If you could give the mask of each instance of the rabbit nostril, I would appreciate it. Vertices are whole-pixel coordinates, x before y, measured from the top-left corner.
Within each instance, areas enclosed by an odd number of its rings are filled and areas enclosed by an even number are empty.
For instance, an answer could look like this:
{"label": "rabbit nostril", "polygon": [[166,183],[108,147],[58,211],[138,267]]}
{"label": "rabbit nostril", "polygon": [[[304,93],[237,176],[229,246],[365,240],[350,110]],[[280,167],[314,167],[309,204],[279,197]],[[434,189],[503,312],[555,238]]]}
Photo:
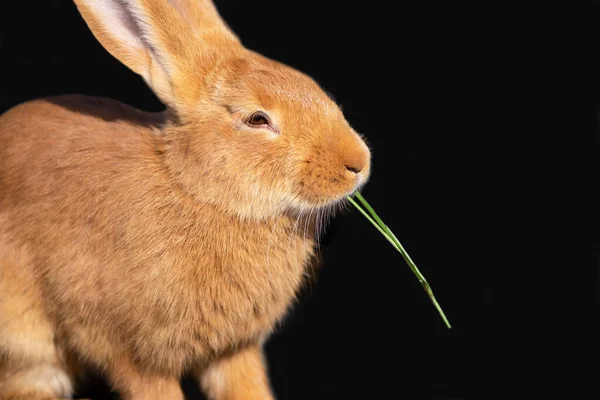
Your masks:
{"label": "rabbit nostril", "polygon": [[358,168],[353,166],[347,165],[345,166],[347,170],[357,174],[361,172],[362,168]]}

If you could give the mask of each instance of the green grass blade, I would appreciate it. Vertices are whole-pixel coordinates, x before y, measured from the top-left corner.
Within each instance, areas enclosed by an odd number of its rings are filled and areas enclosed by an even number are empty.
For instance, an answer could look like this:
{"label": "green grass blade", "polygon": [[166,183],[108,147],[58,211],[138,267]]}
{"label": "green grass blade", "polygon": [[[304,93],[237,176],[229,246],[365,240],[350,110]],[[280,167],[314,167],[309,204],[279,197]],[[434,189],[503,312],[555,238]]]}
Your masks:
{"label": "green grass blade", "polygon": [[387,227],[384,223],[379,217],[374,210],[366,200],[360,193],[360,192],[356,191],[354,194],[359,200],[362,204],[373,217],[376,220],[380,227],[387,231]]}
{"label": "green grass blade", "polygon": [[373,224],[388,241],[399,251],[400,251],[397,246],[393,239],[389,236],[387,232],[386,232],[368,215],[366,211],[361,208],[351,197],[346,198]]}
{"label": "green grass blade", "polygon": [[355,195],[363,205],[370,213],[377,222],[381,228],[385,231],[400,249],[403,256],[408,263],[414,267],[418,274],[419,280],[426,281],[424,277],[420,272],[406,251],[397,238],[385,223],[381,219],[370,205],[358,191],[355,194]]}
{"label": "green grass blade", "polygon": [[[401,248],[406,256],[406,258],[410,259],[408,254],[404,249],[400,242],[389,228],[381,219],[370,205],[358,191],[355,194],[355,195],[363,205],[371,214],[378,223],[381,228],[388,233],[395,242],[397,246]],[[410,263],[414,264],[411,259]],[[421,274],[422,279],[424,279]]]}
{"label": "green grass blade", "polygon": [[359,192],[355,192],[355,195],[364,206],[371,214],[371,216],[353,199],[349,196],[346,197],[380,232],[396,249],[400,253],[423,287],[435,307],[449,329],[452,328],[442,309],[436,299],[430,286],[424,277],[397,238],[389,228],[383,222],[379,217],[374,210],[362,196]]}

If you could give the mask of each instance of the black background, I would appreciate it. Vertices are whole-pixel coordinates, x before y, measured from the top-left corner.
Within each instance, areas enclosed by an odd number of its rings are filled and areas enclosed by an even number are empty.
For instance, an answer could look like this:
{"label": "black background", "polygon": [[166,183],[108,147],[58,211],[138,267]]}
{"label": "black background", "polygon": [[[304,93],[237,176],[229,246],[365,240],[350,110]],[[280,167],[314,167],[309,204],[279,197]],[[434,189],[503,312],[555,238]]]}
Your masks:
{"label": "black background", "polygon": [[[425,275],[454,328],[448,330],[400,255],[357,211],[351,210],[333,220],[323,247],[324,263],[314,286],[305,288],[297,305],[266,346],[272,383],[278,399],[344,399],[349,398],[464,399],[467,382],[472,381],[466,345],[467,304],[486,307],[494,303],[489,271],[479,273],[477,286],[470,285],[463,254],[471,249],[473,233],[466,222],[479,199],[477,194],[463,195],[461,155],[467,142],[464,132],[473,129],[471,101],[465,87],[480,84],[471,77],[483,61],[478,57],[480,46],[471,42],[476,35],[464,22],[461,10],[430,12],[388,2],[310,1],[216,1],[219,11],[247,47],[308,73],[338,100],[352,126],[366,137],[373,152],[372,178],[362,193],[394,232]],[[161,105],[140,78],[107,53],[92,35],[70,0],[3,2],[0,11],[0,113],[22,101],[53,94],[78,93],[111,97],[149,111],[161,110]],[[99,399],[109,395],[100,383],[83,394]],[[202,398],[191,382],[184,382],[188,399]],[[478,324],[484,330],[490,319],[479,313]]]}

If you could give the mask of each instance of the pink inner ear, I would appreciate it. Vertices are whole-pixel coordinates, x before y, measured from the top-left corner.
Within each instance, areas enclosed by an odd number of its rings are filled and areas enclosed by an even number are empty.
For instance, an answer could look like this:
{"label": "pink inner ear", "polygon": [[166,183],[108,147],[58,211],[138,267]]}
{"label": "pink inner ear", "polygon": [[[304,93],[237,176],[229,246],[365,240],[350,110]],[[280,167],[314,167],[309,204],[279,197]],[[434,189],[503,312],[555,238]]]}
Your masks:
{"label": "pink inner ear", "polygon": [[101,22],[103,26],[110,35],[126,47],[133,49],[144,48],[141,32],[138,27],[133,16],[128,9],[126,4],[127,0],[85,0],[86,5],[90,8]]}

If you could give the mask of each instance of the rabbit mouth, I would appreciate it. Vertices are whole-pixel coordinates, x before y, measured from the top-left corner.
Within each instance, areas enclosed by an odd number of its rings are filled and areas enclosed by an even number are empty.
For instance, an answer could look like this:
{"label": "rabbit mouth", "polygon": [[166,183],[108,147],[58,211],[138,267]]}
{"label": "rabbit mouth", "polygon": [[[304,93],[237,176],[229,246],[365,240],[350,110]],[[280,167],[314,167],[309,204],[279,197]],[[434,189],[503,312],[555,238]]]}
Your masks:
{"label": "rabbit mouth", "polygon": [[347,202],[347,197],[360,190],[365,186],[369,178],[369,166],[359,171],[344,170],[330,176],[326,177],[318,173],[313,174],[319,178],[315,179],[306,179],[300,182],[298,186],[292,207],[298,211],[303,212],[312,212],[316,210],[327,209],[343,208]]}

